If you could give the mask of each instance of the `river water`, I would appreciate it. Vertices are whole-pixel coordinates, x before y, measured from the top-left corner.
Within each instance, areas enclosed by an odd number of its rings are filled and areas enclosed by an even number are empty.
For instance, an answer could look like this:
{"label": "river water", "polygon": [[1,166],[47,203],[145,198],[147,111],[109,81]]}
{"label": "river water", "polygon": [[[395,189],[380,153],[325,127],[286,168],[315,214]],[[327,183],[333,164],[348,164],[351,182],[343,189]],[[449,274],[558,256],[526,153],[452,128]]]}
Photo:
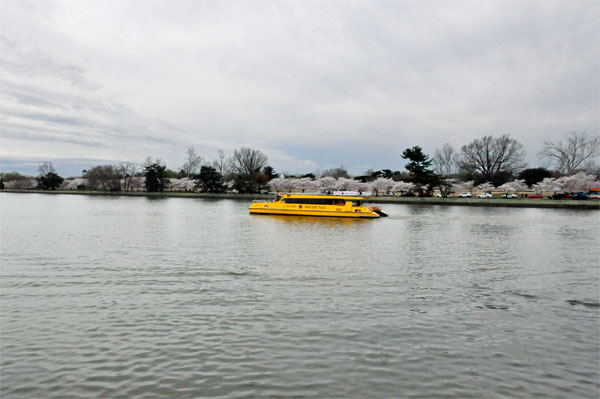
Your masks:
{"label": "river water", "polygon": [[390,217],[376,220],[351,220],[249,215],[245,201],[168,198],[163,199],[0,193],[1,258],[0,303],[0,397],[5,398],[133,398],[137,397],[300,398],[598,398],[599,392],[600,348],[599,340],[600,220],[598,211],[389,205],[383,205]]}

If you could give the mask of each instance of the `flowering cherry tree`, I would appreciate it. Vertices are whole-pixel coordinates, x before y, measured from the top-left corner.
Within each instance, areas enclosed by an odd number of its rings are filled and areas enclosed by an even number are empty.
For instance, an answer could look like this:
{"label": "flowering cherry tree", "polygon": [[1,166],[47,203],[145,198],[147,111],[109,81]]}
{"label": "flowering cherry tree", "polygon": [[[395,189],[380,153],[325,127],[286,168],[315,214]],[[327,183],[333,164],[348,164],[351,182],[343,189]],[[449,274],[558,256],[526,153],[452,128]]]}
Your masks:
{"label": "flowering cherry tree", "polygon": [[325,191],[331,190],[335,189],[337,183],[337,179],[334,178],[329,176],[327,176],[322,178],[317,181],[317,187]]}
{"label": "flowering cherry tree", "polygon": [[590,187],[598,187],[600,184],[600,182],[597,181],[596,176],[582,172],[576,174],[571,176],[565,176],[557,179],[557,183],[562,186],[563,191],[567,192],[571,192],[588,191]]}
{"label": "flowering cherry tree", "polygon": [[524,179],[520,180],[515,180],[511,182],[508,182],[498,187],[498,189],[508,193],[509,192],[515,192],[528,191],[529,189],[527,185],[526,184]]}
{"label": "flowering cherry tree", "polygon": [[394,185],[395,183],[392,179],[388,178],[383,178],[381,177],[370,183],[372,184],[371,185],[372,189],[377,191],[378,193],[381,192],[385,193],[390,191]]}
{"label": "flowering cherry tree", "polygon": [[592,187],[599,187],[600,183],[597,179],[595,175],[587,174],[584,172],[580,172],[571,176],[566,176],[558,178],[545,178],[543,181],[532,186],[533,190],[537,193],[550,192],[583,192],[587,191]]}
{"label": "flowering cherry tree", "polygon": [[304,193],[306,190],[310,191],[314,189],[316,187],[316,183],[311,179],[307,177],[302,178],[294,179],[293,184],[294,188],[296,188],[300,190]]}
{"label": "flowering cherry tree", "polygon": [[180,190],[189,191],[194,191],[194,190],[196,183],[195,181],[191,179],[186,177],[187,178],[175,179],[169,179],[169,182],[168,189],[182,191]]}
{"label": "flowering cherry tree", "polygon": [[88,180],[84,178],[74,178],[76,179],[68,180],[64,180],[62,188],[72,190],[77,190],[79,186],[83,186],[88,187],[89,185]]}
{"label": "flowering cherry tree", "polygon": [[460,192],[458,191],[465,192],[471,192],[473,189],[474,185],[474,181],[470,180],[472,181],[463,182],[459,182],[461,181],[455,183],[454,186],[455,191]]}
{"label": "flowering cherry tree", "polygon": [[402,193],[405,192],[409,192],[414,189],[415,185],[414,184],[410,182],[398,181],[392,186],[392,192],[398,192]]}
{"label": "flowering cherry tree", "polygon": [[477,190],[483,192],[490,192],[496,188],[489,182],[485,182],[474,188]]}
{"label": "flowering cherry tree", "polygon": [[282,187],[284,183],[285,179],[283,178],[278,178],[280,177],[276,178],[273,178],[269,183],[269,184],[271,191],[276,192],[280,192],[282,191]]}
{"label": "flowering cherry tree", "polygon": [[540,194],[546,192],[562,192],[563,190],[562,184],[558,183],[556,178],[545,178],[540,182],[533,185],[532,184],[532,188],[535,193]]}

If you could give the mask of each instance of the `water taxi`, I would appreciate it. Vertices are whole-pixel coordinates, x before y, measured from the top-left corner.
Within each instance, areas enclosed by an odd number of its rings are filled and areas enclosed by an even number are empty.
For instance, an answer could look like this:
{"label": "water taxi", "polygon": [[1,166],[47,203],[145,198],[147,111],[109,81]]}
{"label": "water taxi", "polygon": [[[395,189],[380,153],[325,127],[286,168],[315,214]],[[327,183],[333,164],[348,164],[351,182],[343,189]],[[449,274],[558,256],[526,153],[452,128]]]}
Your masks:
{"label": "water taxi", "polygon": [[314,194],[284,193],[280,193],[271,201],[261,201],[255,200],[250,206],[248,211],[252,214],[263,214],[309,216],[345,217],[354,218],[377,218],[387,215],[376,206],[367,206],[363,203],[370,197],[360,192],[352,192],[343,191],[339,192]]}

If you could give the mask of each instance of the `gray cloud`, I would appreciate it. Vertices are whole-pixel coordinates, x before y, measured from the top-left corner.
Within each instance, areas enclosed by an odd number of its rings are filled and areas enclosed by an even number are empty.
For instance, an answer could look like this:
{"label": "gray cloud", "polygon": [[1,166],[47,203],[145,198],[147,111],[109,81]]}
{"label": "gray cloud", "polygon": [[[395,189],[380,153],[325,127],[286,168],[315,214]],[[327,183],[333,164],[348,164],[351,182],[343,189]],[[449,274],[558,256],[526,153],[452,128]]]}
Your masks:
{"label": "gray cloud", "polygon": [[[209,159],[219,147],[229,151],[245,144],[265,150],[277,170],[301,171],[343,164],[359,174],[366,166],[401,168],[400,152],[408,146],[421,145],[430,153],[447,141],[459,146],[485,134],[510,133],[526,145],[529,164],[537,164],[536,154],[545,137],[558,137],[570,129],[599,134],[599,3],[590,1],[458,2],[427,1],[289,2],[245,1],[223,2],[85,2],[56,1],[40,3],[8,2],[1,18],[0,63],[0,126],[4,148],[0,157],[32,158],[41,154],[58,158],[74,152],[99,159],[142,160],[146,155],[161,156],[174,168],[181,164],[186,146],[193,145]],[[69,146],[46,148],[40,143],[50,140],[68,140]]]}

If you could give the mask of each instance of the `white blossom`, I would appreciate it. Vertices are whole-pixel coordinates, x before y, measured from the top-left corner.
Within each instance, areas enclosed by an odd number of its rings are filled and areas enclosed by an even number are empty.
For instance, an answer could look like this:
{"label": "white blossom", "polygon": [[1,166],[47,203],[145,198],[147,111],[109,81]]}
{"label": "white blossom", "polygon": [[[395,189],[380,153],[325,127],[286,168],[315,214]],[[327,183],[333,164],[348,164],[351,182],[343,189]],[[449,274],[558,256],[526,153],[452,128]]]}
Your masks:
{"label": "white blossom", "polygon": [[540,194],[546,192],[559,192],[563,191],[562,185],[557,182],[557,179],[553,178],[544,178],[542,181],[533,185],[532,186],[533,191]]}
{"label": "white blossom", "polygon": [[454,190],[457,192],[469,192],[473,191],[474,181],[461,182],[459,181],[453,185]]}
{"label": "white blossom", "polygon": [[600,183],[596,180],[596,176],[592,175],[589,175],[584,172],[580,172],[576,174],[571,176],[565,176],[557,179],[556,183],[562,187],[562,191],[567,192],[578,192],[582,191],[587,192],[590,187],[598,187]]}
{"label": "white blossom", "polygon": [[391,191],[394,192],[408,192],[414,189],[415,185],[414,184],[410,182],[398,181],[393,185]]}
{"label": "white blossom", "polygon": [[528,187],[525,183],[524,179],[520,180],[515,180],[511,182],[508,182],[498,187],[498,189],[503,191],[506,192],[517,192],[528,191]]}
{"label": "white blossom", "polygon": [[386,178],[382,178],[380,177],[371,183],[372,190],[373,189],[383,193],[391,191],[395,183],[392,179]]}
{"label": "white blossom", "polygon": [[170,181],[168,187],[169,189],[182,190],[189,191],[193,191],[195,186],[195,181],[191,179],[186,177],[187,178],[175,179],[170,179]]}
{"label": "white blossom", "polygon": [[316,186],[316,183],[311,179],[307,177],[302,178],[294,179],[294,188],[295,188],[302,191],[302,192],[314,190]]}
{"label": "white blossom", "polygon": [[336,179],[332,177],[327,176],[322,178],[317,181],[317,187],[323,190],[323,191],[332,190],[336,187],[337,183]]}
{"label": "white blossom", "polygon": [[488,182],[485,182],[474,188],[477,190],[483,192],[490,192],[495,189],[495,188],[492,183]]}
{"label": "white blossom", "polygon": [[279,177],[277,178],[273,178],[269,183],[269,185],[271,189],[271,191],[276,192],[280,192],[284,189],[282,189],[284,182],[287,179]]}
{"label": "white blossom", "polygon": [[84,178],[74,178],[76,179],[69,180],[65,180],[66,184],[62,188],[71,190],[75,190],[80,186],[84,186],[88,187],[89,185],[88,180]]}

